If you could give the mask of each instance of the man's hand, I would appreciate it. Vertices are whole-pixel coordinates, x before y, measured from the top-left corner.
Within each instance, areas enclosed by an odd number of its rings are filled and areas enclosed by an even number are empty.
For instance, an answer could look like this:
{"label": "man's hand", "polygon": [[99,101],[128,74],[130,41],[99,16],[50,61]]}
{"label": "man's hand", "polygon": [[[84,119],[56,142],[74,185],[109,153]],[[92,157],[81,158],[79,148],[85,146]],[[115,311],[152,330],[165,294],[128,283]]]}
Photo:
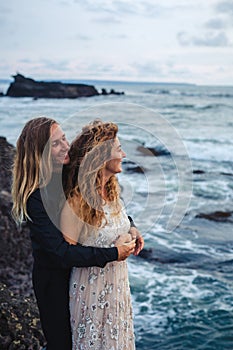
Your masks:
{"label": "man's hand", "polygon": [[140,233],[137,229],[136,227],[131,227],[129,232],[131,235],[132,239],[136,239],[136,245],[135,249],[133,253],[133,255],[138,255],[143,248],[144,246],[144,240]]}
{"label": "man's hand", "polygon": [[136,244],[135,240],[132,240],[128,243],[126,243],[122,245],[116,245],[116,246],[118,250],[118,261],[122,261],[126,259],[129,255],[135,252]]}

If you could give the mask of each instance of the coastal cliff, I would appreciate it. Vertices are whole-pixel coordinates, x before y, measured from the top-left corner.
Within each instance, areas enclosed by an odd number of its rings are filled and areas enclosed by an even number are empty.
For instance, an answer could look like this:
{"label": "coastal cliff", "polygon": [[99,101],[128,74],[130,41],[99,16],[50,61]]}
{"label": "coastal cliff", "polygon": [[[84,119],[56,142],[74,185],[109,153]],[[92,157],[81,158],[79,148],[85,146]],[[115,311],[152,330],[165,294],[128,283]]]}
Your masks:
{"label": "coastal cliff", "polygon": [[10,349],[14,350],[27,349],[32,349],[39,350],[44,343],[44,339],[40,325],[39,315],[32,287],[31,277],[32,261],[31,245],[28,228],[25,226],[18,228],[12,218],[11,215],[12,202],[10,190],[11,184],[11,170],[15,149],[4,137],[0,137],[0,281],[0,350]]}
{"label": "coastal cliff", "polygon": [[117,95],[125,93],[121,92],[117,92],[111,89],[109,93],[104,88],[100,94],[93,85],[82,84],[66,83],[58,82],[36,81],[31,78],[25,77],[21,74],[17,73],[19,74],[13,75],[14,81],[10,85],[6,93],[6,96],[11,97],[31,97],[36,99],[41,98],[60,98],[58,99],[66,98],[71,99],[83,97],[89,97],[101,95],[106,95],[115,94]]}

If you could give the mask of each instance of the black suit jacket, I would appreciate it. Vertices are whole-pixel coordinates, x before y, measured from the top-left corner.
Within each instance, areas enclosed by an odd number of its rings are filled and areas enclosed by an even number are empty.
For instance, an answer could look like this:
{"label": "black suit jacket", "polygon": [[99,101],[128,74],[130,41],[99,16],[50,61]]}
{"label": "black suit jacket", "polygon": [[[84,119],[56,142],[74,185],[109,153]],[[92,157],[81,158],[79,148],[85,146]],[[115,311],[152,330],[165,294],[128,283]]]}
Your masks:
{"label": "black suit jacket", "polygon": [[54,269],[68,269],[72,267],[80,267],[95,266],[104,267],[109,262],[117,260],[118,256],[118,252],[116,247],[108,248],[102,248],[86,247],[79,245],[71,245],[65,241],[61,232],[51,220],[48,215],[44,207],[39,189],[31,194],[27,202],[27,210],[30,218],[29,225],[35,266],[40,267]]}

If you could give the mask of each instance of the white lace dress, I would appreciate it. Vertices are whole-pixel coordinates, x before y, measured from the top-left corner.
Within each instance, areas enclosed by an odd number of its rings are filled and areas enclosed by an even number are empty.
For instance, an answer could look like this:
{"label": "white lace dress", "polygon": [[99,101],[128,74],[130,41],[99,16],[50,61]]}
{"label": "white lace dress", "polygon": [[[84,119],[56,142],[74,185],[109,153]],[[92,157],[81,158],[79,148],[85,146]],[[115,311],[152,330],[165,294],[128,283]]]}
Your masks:
{"label": "white lace dress", "polygon": [[[109,263],[103,268],[94,267],[84,268],[73,268],[72,271],[70,285],[70,302],[71,322],[73,345],[72,350],[79,350],[89,349],[98,350],[135,350],[132,309],[128,276],[127,261],[122,262],[113,262]],[[101,228],[98,233],[98,237],[89,237],[84,243],[81,238],[80,243],[91,246],[102,247],[110,247],[118,236],[129,231],[130,225],[127,215],[123,210],[118,217],[111,215],[111,209],[107,204],[104,208],[106,217],[108,222],[105,227]]]}

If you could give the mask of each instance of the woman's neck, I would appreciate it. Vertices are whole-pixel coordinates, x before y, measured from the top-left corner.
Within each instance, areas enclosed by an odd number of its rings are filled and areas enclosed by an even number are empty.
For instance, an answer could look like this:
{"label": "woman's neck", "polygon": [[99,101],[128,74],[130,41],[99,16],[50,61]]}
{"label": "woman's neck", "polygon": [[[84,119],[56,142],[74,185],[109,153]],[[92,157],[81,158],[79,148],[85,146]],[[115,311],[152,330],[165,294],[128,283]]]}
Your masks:
{"label": "woman's neck", "polygon": [[110,176],[103,175],[101,189],[101,196],[106,202],[108,198],[107,197],[107,192],[106,185],[110,177]]}

